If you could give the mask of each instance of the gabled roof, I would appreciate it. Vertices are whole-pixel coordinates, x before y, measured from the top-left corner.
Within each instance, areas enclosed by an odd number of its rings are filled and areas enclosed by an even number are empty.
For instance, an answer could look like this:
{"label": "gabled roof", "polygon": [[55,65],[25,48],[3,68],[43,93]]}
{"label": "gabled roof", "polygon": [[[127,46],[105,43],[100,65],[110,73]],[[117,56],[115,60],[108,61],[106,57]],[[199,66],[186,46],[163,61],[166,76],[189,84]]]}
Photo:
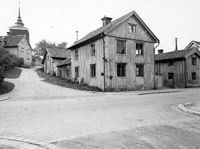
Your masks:
{"label": "gabled roof", "polygon": [[71,57],[70,51],[68,50],[62,49],[52,48],[48,48],[46,49],[49,54],[52,58],[67,58]]}
{"label": "gabled roof", "polygon": [[200,49],[200,42],[198,41],[194,41],[194,40],[190,42],[185,48],[186,49],[191,48],[191,47],[193,44],[198,46]]}
{"label": "gabled roof", "polygon": [[25,35],[14,35],[12,36],[6,36],[5,39],[5,43],[4,47],[17,47],[21,40],[25,38]]}
{"label": "gabled roof", "polygon": [[139,16],[135,11],[133,11],[113,21],[105,26],[102,27],[91,32],[85,36],[81,39],[77,41],[70,47],[69,48],[70,50],[78,47],[82,45],[88,41],[94,39],[98,39],[103,36],[102,35],[102,34],[106,34],[113,29],[122,23],[126,20],[133,15],[136,17],[143,26],[153,38],[156,43],[160,42],[159,41],[159,40],[149,28]]}
{"label": "gabled roof", "polygon": [[194,49],[190,49],[178,50],[174,51],[160,54],[157,54],[155,57],[155,61],[162,61],[169,60],[180,59],[184,59],[182,58],[187,59],[191,54],[195,53],[198,54],[199,58],[200,56],[200,51],[196,48],[192,48]]}
{"label": "gabled roof", "polygon": [[60,67],[65,66],[71,64],[71,58],[67,59],[58,64],[57,67]]}

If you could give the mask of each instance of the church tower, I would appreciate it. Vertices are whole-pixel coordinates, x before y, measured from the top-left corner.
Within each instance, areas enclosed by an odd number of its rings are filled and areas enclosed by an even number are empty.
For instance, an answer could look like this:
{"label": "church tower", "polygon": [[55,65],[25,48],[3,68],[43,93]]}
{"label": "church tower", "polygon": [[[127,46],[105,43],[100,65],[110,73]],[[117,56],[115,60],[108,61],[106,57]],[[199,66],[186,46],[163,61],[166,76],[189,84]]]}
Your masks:
{"label": "church tower", "polygon": [[29,33],[28,28],[24,27],[23,20],[22,22],[20,11],[20,7],[19,5],[18,17],[17,21],[14,26],[9,27],[9,32],[6,34],[11,35],[26,35],[26,38],[29,43]]}

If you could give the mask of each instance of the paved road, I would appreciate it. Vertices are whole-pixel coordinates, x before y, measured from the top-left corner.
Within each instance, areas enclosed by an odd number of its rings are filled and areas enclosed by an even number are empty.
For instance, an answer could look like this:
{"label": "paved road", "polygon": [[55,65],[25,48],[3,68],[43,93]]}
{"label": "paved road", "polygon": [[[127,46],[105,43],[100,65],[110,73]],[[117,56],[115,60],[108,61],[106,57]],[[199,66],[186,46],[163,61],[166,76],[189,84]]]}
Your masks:
{"label": "paved road", "polygon": [[16,80],[9,80],[16,83],[17,89],[9,95],[13,98],[6,101],[0,102],[0,136],[11,136],[28,138],[41,140],[49,142],[55,142],[61,140],[71,139],[91,134],[108,132],[110,131],[131,130],[135,128],[152,126],[169,125],[175,126],[178,124],[188,122],[199,122],[199,117],[183,113],[176,110],[176,104],[200,100],[199,95],[200,89],[197,88],[193,89],[181,90],[182,92],[159,94],[138,95],[137,92],[111,93],[96,93],[73,90],[60,87],[43,82],[38,77],[31,69],[24,69],[20,78]]}

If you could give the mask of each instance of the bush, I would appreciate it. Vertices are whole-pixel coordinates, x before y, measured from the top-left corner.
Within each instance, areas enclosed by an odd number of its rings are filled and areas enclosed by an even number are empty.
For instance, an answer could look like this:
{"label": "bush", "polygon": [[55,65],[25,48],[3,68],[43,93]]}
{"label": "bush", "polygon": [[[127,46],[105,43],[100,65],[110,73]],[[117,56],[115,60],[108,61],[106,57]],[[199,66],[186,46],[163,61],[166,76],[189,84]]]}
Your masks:
{"label": "bush", "polygon": [[9,54],[5,49],[1,48],[0,49],[0,75],[3,76],[4,76],[5,71],[11,68],[18,67],[22,66],[24,62],[23,63],[23,58],[18,58],[14,55]]}

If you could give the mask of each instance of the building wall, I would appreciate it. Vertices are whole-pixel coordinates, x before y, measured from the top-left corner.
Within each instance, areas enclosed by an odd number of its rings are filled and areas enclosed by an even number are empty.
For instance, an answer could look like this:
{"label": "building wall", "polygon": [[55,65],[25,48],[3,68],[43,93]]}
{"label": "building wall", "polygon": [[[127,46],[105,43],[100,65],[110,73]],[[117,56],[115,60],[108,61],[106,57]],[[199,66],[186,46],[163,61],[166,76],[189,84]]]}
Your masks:
{"label": "building wall", "polygon": [[58,76],[62,77],[60,78],[71,79],[71,65],[64,65],[66,66],[62,66],[58,67]]}
{"label": "building wall", "polygon": [[66,59],[57,59],[53,58],[48,54],[50,53],[47,53],[46,58],[44,64],[44,72],[51,75],[52,76],[59,76],[58,68],[57,65],[62,61]]}
{"label": "building wall", "polygon": [[[186,62],[187,62],[187,86],[193,86],[200,85],[200,59],[196,54],[192,54],[194,55],[189,56]],[[192,65],[192,57],[196,58],[197,61],[196,65]],[[192,80],[192,72],[196,72],[196,80]]]}
{"label": "building wall", "polygon": [[[164,86],[174,87],[178,87],[182,88],[185,87],[185,61],[183,60],[176,60],[178,61],[173,61],[172,65],[169,66],[170,61],[165,62],[161,62],[157,63],[156,61],[156,74],[161,75],[163,76]],[[169,79],[168,76],[169,73],[173,73],[174,75],[174,79]]]}
{"label": "building wall", "polygon": [[[102,39],[96,40],[98,41],[93,42],[93,44],[95,44],[96,51],[95,56],[91,56],[91,45],[92,43],[81,47],[79,48],[78,49],[78,56],[79,54],[78,60],[75,60],[75,50],[71,51],[71,58],[72,64],[71,62],[72,72],[72,78],[75,78],[75,67],[78,66],[79,66],[79,79],[83,79],[85,83],[86,83],[92,86],[97,86],[101,88],[103,88],[103,76],[101,76],[101,73],[103,73],[103,43]],[[96,64],[96,77],[94,77],[94,78],[90,76],[90,64]]]}
{"label": "building wall", "polygon": [[[105,88],[113,88],[117,90],[120,89],[150,89],[154,87],[154,45],[153,40],[147,31],[146,31],[135,17],[131,17],[125,21],[108,33],[104,39],[105,43],[105,56],[107,60],[105,67],[106,71],[105,72],[105,76],[106,80],[105,84]],[[79,59],[75,61],[75,50],[72,50],[71,54],[72,70],[72,78],[76,77],[75,76],[75,67],[79,65],[79,72],[80,78],[84,79],[84,82],[92,86],[97,86],[103,89],[104,85],[104,77],[100,74],[104,72],[103,71],[103,41],[104,40],[100,39],[94,42],[96,46],[96,55],[91,57],[91,43],[81,47],[77,49],[78,51]],[[116,45],[116,39],[126,40],[126,54],[117,54]],[[126,77],[117,77],[117,72],[116,68],[118,63],[126,63]],[[144,64],[144,77],[136,77],[136,64]],[[140,56],[136,56],[136,43],[144,43],[144,55]],[[92,78],[90,75],[90,64],[96,64],[96,77]],[[137,24],[136,33],[129,33],[129,23]]]}
{"label": "building wall", "polygon": [[25,39],[21,40],[21,43],[20,41],[18,48],[19,46],[19,57],[23,58],[24,62],[24,66],[25,65],[30,67],[32,63],[32,57],[31,48],[26,39],[24,38]]}

